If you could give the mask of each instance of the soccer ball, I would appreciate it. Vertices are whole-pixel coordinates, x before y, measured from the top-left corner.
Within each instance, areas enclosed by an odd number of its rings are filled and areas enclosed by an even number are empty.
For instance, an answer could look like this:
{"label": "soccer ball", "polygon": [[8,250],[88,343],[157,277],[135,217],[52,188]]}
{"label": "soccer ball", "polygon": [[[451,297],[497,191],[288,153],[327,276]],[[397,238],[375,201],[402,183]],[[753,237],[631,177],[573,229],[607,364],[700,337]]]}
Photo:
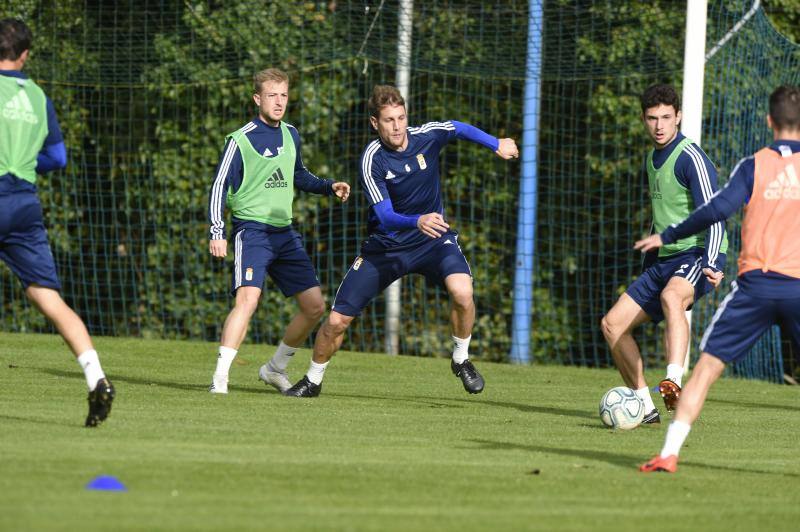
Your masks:
{"label": "soccer ball", "polygon": [[602,422],[608,427],[626,430],[632,429],[638,426],[642,421],[645,413],[643,401],[638,397],[632,389],[622,386],[609,389],[602,398],[599,407],[599,412]]}

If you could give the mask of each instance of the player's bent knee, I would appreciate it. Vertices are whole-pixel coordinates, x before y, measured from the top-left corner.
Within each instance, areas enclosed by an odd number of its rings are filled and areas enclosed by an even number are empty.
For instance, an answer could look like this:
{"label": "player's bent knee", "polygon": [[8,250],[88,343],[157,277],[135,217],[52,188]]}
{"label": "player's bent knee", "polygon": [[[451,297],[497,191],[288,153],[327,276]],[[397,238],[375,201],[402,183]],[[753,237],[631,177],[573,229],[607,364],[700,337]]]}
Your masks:
{"label": "player's bent knee", "polygon": [[322,328],[325,333],[330,336],[340,336],[347,330],[354,317],[343,315],[332,311]]}
{"label": "player's bent knee", "polygon": [[461,291],[452,295],[452,302],[454,306],[458,309],[466,310],[473,306],[473,293],[471,289],[467,290]]}
{"label": "player's bent knee", "polygon": [[603,334],[607,341],[614,342],[626,332],[626,329],[618,323],[613,320],[609,313],[603,316],[600,324]]}
{"label": "player's bent knee", "polygon": [[313,321],[317,321],[321,319],[325,312],[325,305],[324,301],[321,301],[317,304],[315,304],[308,308],[304,309],[304,315],[309,319]]}
{"label": "player's bent knee", "polygon": [[685,300],[684,296],[675,290],[664,290],[660,297],[661,304],[663,309],[676,312],[685,310],[688,304]]}
{"label": "player's bent knee", "polygon": [[247,293],[240,295],[238,293],[235,302],[235,306],[251,314],[255,312],[260,298],[259,295],[255,295]]}

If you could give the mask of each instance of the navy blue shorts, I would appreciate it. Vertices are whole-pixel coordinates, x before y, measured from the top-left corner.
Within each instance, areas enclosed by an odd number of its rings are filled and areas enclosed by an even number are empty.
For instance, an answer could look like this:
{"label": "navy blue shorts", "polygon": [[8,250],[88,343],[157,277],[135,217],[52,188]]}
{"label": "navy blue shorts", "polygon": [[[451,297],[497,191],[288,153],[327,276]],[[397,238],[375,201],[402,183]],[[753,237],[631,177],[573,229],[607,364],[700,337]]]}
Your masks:
{"label": "navy blue shorts", "polygon": [[[706,250],[700,248],[695,249],[660,259],[648,268],[627,288],[626,292],[648,315],[655,324],[665,319],[660,298],[662,292],[672,277],[683,277],[694,286],[694,298],[695,302],[715,288],[707,280],[700,267]],[[717,268],[723,271],[726,261],[725,254],[720,254],[717,260]]]}
{"label": "navy blue shorts", "polygon": [[716,312],[701,341],[700,350],[712,355],[727,363],[734,362],[746,355],[759,338],[773,325],[781,325],[784,331],[790,334],[796,343],[800,346],[800,298],[784,299],[761,298],[739,288],[738,283],[734,281],[730,292],[722,302]]}
{"label": "navy blue shorts", "polygon": [[305,250],[301,236],[292,228],[277,232],[269,232],[246,227],[235,233],[234,240],[234,267],[231,292],[234,294],[240,286],[253,286],[262,289],[268,273],[285,297],[289,297],[320,284],[315,272],[310,258]]}
{"label": "navy blue shorts", "polygon": [[43,221],[42,209],[38,198],[34,192],[26,192],[0,196],[0,259],[5,262],[19,279],[25,288],[33,284],[61,291],[61,287],[54,260]]}
{"label": "navy blue shorts", "polygon": [[471,275],[471,271],[464,255],[457,241],[457,233],[449,232],[438,238],[430,240],[414,248],[375,254],[363,254],[356,258],[339,287],[331,309],[346,316],[358,316],[370,301],[394,281],[408,274],[414,273],[423,275],[431,282],[443,287],[445,278],[451,274],[462,273]]}

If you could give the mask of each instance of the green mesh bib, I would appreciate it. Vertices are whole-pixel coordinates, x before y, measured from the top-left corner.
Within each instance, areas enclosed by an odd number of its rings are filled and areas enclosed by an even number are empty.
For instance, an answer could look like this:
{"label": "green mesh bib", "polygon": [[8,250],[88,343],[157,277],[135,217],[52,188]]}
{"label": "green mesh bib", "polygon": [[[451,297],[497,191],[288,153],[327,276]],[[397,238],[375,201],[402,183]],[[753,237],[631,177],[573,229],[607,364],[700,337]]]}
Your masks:
{"label": "green mesh bib", "polygon": [[243,220],[252,220],[278,227],[290,226],[292,219],[293,187],[294,168],[296,157],[296,147],[287,126],[281,121],[283,145],[282,152],[273,157],[266,157],[258,153],[253,147],[245,133],[239,130],[226,136],[236,142],[243,160],[243,182],[235,194],[228,190],[227,204],[236,218]]}
{"label": "green mesh bib", "polygon": [[0,75],[0,176],[9,173],[31,183],[35,183],[37,158],[48,132],[46,101],[45,93],[31,80]]}
{"label": "green mesh bib", "polygon": [[[691,143],[690,139],[684,137],[661,167],[656,170],[653,164],[653,149],[647,155],[647,167],[655,233],[660,233],[671,225],[682,221],[689,216],[698,205],[694,205],[691,191],[682,185],[675,176],[675,165],[679,156]],[[705,247],[706,231],[679,240],[671,244],[665,245],[659,250],[659,257],[673,255],[694,247]],[[727,248],[727,235],[725,235],[719,253],[725,253]]]}

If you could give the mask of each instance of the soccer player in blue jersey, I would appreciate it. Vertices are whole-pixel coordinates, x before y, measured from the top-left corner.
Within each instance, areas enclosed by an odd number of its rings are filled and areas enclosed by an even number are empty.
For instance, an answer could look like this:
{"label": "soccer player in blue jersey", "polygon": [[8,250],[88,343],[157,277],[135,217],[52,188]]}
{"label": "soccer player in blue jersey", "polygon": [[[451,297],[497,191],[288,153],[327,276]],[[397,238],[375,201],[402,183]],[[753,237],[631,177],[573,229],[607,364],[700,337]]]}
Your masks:
{"label": "soccer player in blue jersey", "polygon": [[[795,86],[780,86],[770,96],[767,124],[773,131],[774,142],[742,160],[736,165],[726,186],[687,218],[635,244],[635,248],[644,252],[662,247],[703,230],[728,218],[744,205],[741,235],[742,248],[738,260],[738,276],[731,286],[731,290],[717,310],[700,343],[701,356],[681,396],[673,422],[669,426],[662,451],[639,468],[644,472],[676,472],[679,452],[693,424],[699,415],[711,386],[721,375],[727,365],[743,358],[762,335],[777,323],[800,345],[800,200],[800,88]],[[721,278],[721,273],[710,270],[705,273]]]}
{"label": "soccer player in blue jersey", "polygon": [[468,348],[475,317],[471,271],[457,240],[458,234],[451,229],[444,215],[440,186],[439,155],[444,145],[457,138],[470,140],[488,148],[504,159],[518,158],[519,151],[513,139],[498,139],[472,126],[455,121],[435,122],[409,128],[404,99],[394,86],[376,86],[369,101],[370,121],[379,138],[368,144],[361,157],[360,177],[369,205],[369,236],[339,287],[329,316],[317,333],[312,361],[308,373],[284,394],[292,396],[311,397],[319,395],[324,372],[331,357],[340,346],[347,328],[371,300],[395,280],[412,273],[420,274],[446,288],[451,298],[450,318],[454,344],[451,368],[469,393],[481,393],[485,382],[468,357]]}
{"label": "soccer player in blue jersey", "polygon": [[307,170],[302,161],[300,136],[295,128],[283,121],[288,102],[288,75],[272,67],[254,75],[255,93],[253,97],[259,114],[240,129],[228,135],[210,192],[209,205],[210,234],[209,251],[215,257],[223,258],[228,254],[223,211],[226,202],[232,212],[234,251],[235,257],[231,289],[235,297],[235,303],[224,324],[216,367],[210,388],[211,393],[227,394],[230,367],[246,334],[250,319],[257,307],[267,273],[285,295],[296,299],[299,310],[287,327],[282,340],[273,357],[259,368],[259,379],[283,392],[291,386],[286,373],[287,366],[298,347],[304,342],[326,310],[318,279],[300,236],[291,225],[294,188],[322,195],[335,195],[343,201],[348,199],[350,188],[347,183],[319,178]]}
{"label": "soccer player in blue jersey", "polygon": [[85,324],[60,296],[61,287],[43,221],[42,207],[37,196],[36,175],[66,167],[67,160],[65,147],[52,102],[36,84],[21,72],[28,58],[33,36],[23,21],[12,19],[0,19],[0,257],[22,282],[27,297],[54,325],[69,346],[83,370],[89,390],[89,411],[84,425],[94,427],[107,418],[116,392],[103,371]]}
{"label": "soccer player in blue jersey", "polygon": [[[689,343],[690,329],[685,313],[697,300],[717,286],[720,281],[715,275],[704,275],[703,271],[722,272],[728,242],[722,222],[711,225],[706,232],[680,239],[647,258],[644,272],[631,284],[601,321],[602,330],[624,382],[643,400],[645,407],[644,423],[660,423],[660,415],[652,400],[644,377],[642,357],[632,334],[633,329],[649,321],[656,323],[666,319],[665,343],[668,373],[658,386],[668,411],[674,410],[681,390],[685,356]],[[681,117],[680,100],[675,90],[670,85],[655,85],[648,88],[641,97],[642,119],[653,144],[645,162],[649,185],[655,231],[659,232],[690,214],[694,208],[708,201],[717,189],[717,174],[714,165],[699,147],[679,132]]]}

